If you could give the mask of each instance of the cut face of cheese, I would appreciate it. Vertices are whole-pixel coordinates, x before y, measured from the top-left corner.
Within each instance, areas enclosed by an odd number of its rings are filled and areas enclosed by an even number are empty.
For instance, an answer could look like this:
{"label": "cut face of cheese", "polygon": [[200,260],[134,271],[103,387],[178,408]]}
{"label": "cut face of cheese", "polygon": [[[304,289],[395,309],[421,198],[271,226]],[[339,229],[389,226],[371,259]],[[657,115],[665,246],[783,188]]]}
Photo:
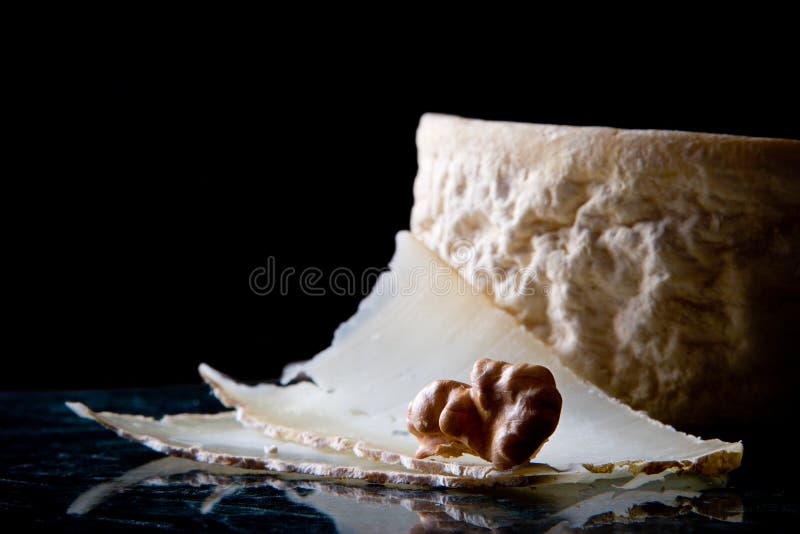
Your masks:
{"label": "cut face of cheese", "polygon": [[332,346],[308,362],[292,365],[292,373],[303,372],[314,380],[289,386],[268,385],[245,386],[203,364],[199,370],[224,405],[236,408],[239,421],[271,437],[352,453],[356,456],[425,473],[477,478],[501,476],[490,464],[472,455],[445,460],[413,458],[419,442],[406,430],[406,411],[409,403],[423,386],[436,379],[467,381],[474,361],[486,357],[513,363],[541,364],[551,370],[563,399],[560,424],[531,464],[514,469],[515,476],[542,470],[541,463],[560,470],[608,473],[623,469],[631,473],[656,473],[667,469],[717,475],[740,465],[742,444],[695,438],[677,431],[630,409],[583,381],[562,365],[556,355],[484,296],[477,293],[451,269],[405,231],[397,236],[397,250],[389,272],[382,274],[372,294],[361,303],[357,314],[337,330]]}
{"label": "cut face of cheese", "polygon": [[[389,467],[357,456],[267,438],[255,430],[243,426],[237,422],[233,412],[214,414],[181,414],[164,417],[158,420],[145,416],[93,411],[81,403],[67,403],[68,407],[81,417],[95,421],[125,438],[142,444],[156,451],[205,463],[241,468],[345,480],[349,479],[381,484],[448,487],[507,486],[522,486],[551,481],[552,470],[540,468],[521,475],[516,474],[482,480],[411,471],[400,466]],[[566,474],[559,474],[571,481],[577,479]],[[151,469],[147,474],[156,474],[157,470]]]}

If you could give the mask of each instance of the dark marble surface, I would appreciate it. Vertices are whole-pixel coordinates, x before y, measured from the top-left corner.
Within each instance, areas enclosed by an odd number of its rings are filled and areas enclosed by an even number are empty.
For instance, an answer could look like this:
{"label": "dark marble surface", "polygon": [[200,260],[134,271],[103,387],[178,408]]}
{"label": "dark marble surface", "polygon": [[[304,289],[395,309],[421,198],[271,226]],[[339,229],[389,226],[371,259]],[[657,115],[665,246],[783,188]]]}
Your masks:
{"label": "dark marble surface", "polygon": [[[127,442],[92,422],[79,419],[63,406],[65,400],[81,401],[93,408],[154,415],[181,412],[216,412],[221,408],[202,386],[106,392],[0,393],[1,407],[0,446],[0,510],[7,525],[51,531],[165,530],[178,531],[251,531],[274,532],[304,530],[318,532],[357,531],[373,532],[521,530],[558,532],[584,528],[593,532],[669,530],[710,531],[794,531],[800,515],[796,492],[787,475],[765,474],[764,468],[748,468],[747,447],[744,466],[723,485],[691,477],[674,478],[625,492],[609,483],[481,492],[401,489],[359,484],[340,484],[324,480],[248,473],[228,468],[209,467],[186,460],[166,458],[137,444]],[[776,462],[787,449],[774,451]]]}

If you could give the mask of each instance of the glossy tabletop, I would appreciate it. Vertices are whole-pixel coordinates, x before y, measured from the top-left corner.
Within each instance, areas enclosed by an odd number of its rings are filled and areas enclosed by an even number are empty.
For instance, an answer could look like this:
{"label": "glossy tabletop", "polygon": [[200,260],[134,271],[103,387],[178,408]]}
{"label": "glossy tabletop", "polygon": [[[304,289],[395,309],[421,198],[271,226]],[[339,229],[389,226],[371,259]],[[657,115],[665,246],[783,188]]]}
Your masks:
{"label": "glossy tabletop", "polygon": [[561,485],[479,492],[389,487],[274,474],[249,472],[166,457],[125,440],[91,422],[77,418],[62,405],[66,399],[83,402],[93,408],[158,416],[167,413],[220,411],[220,407],[203,386],[84,392],[0,393],[2,424],[0,428],[0,509],[6,522],[51,531],[165,530],[178,531],[275,532],[305,530],[317,532],[506,531],[565,531],[587,529],[592,532],[670,530],[792,531],[800,515],[797,493],[788,477],[772,477],[785,483],[766,482],[748,467],[747,447],[743,467],[726,481],[711,481],[690,476],[674,477],[626,491],[609,481],[587,485]]}

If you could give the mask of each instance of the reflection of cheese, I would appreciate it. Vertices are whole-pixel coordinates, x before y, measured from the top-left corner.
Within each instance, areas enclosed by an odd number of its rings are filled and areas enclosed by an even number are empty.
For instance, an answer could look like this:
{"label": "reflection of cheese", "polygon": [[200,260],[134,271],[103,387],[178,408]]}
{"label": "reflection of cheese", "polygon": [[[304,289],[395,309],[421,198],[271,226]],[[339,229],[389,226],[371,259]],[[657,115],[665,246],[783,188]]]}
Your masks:
{"label": "reflection of cheese", "polygon": [[419,163],[411,232],[475,284],[492,292],[495,302],[554,347],[564,363],[613,395],[666,421],[679,424],[706,423],[719,417],[751,417],[756,400],[767,401],[782,367],[789,335],[798,325],[800,294],[798,263],[800,244],[800,142],[702,134],[495,123],[426,114],[417,133]]}

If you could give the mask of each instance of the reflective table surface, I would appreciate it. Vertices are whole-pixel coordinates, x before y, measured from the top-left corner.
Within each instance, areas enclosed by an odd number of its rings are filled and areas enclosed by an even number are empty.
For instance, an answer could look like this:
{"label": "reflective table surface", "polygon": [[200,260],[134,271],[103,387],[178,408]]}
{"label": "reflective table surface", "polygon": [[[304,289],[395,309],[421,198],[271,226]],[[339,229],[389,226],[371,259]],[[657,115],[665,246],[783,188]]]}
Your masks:
{"label": "reflective table surface", "polygon": [[173,531],[292,531],[337,532],[513,531],[588,532],[670,530],[709,531],[793,531],[800,516],[800,502],[788,471],[783,474],[749,466],[746,441],[744,465],[726,480],[709,480],[693,476],[671,477],[631,489],[621,489],[618,481],[604,481],[588,485],[568,484],[485,491],[463,491],[401,488],[286,475],[259,473],[163,456],[135,443],[127,442],[94,423],[77,418],[62,405],[65,400],[81,401],[93,408],[157,416],[167,413],[220,411],[220,407],[203,386],[152,389],[81,392],[1,393],[0,455],[0,509],[7,524],[50,531],[166,530]]}

